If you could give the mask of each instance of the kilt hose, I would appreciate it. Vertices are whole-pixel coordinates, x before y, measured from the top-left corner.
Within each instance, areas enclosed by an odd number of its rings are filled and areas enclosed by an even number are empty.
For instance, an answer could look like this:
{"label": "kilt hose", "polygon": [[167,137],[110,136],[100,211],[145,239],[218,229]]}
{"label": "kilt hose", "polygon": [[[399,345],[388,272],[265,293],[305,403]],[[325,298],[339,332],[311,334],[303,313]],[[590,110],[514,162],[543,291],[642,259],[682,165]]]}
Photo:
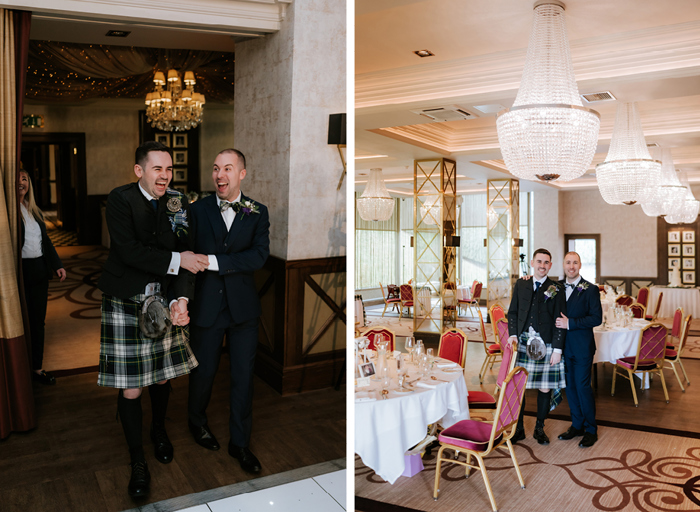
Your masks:
{"label": "kilt hose", "polygon": [[550,402],[550,411],[557,407],[563,398],[563,393],[562,389],[566,387],[564,364],[563,357],[557,365],[550,365],[551,356],[553,352],[553,348],[551,344],[546,344],[546,354],[544,358],[540,360],[533,360],[526,354],[528,337],[527,333],[522,333],[519,339],[516,362],[516,366],[520,366],[527,370],[529,374],[525,389],[548,389],[552,390]]}
{"label": "kilt hose", "polygon": [[103,293],[101,312],[101,337],[98,380],[97,385],[121,389],[140,388],[147,387],[158,382],[187,374],[198,365],[197,361],[189,345],[189,327],[172,326],[163,337],[151,339],[143,336],[138,325],[138,311],[146,297],[142,294],[123,300]]}

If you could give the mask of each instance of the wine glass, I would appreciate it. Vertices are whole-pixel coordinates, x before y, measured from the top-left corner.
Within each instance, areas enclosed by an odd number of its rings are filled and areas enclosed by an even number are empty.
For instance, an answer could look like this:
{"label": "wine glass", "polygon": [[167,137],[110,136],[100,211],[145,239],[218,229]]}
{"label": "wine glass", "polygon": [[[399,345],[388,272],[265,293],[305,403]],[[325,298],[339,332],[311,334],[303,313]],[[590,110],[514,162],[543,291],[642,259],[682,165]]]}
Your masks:
{"label": "wine glass", "polygon": [[396,360],[397,362],[397,371],[399,386],[399,388],[402,392],[404,388],[403,385],[407,371],[407,362],[403,359],[403,354],[399,354]]}
{"label": "wine glass", "polygon": [[413,337],[407,337],[405,343],[405,348],[409,354],[409,359],[413,360],[412,359],[412,354],[415,347],[415,338]]}
{"label": "wine glass", "polygon": [[434,356],[434,349],[429,347],[426,351],[426,354],[428,366],[429,375],[432,371],[435,359]]}

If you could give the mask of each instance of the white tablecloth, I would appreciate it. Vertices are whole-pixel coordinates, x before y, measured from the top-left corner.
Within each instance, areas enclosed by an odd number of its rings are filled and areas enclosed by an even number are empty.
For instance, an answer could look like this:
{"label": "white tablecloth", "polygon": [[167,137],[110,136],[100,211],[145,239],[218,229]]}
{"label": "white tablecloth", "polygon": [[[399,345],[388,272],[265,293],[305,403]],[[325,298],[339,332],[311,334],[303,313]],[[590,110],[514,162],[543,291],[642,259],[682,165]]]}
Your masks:
{"label": "white tablecloth", "polygon": [[684,315],[692,314],[694,318],[700,318],[700,290],[697,288],[671,288],[660,286],[652,286],[650,290],[649,306],[646,314],[651,315],[655,308],[660,293],[663,292],[664,295],[658,317],[671,318],[678,307],[682,307],[684,311]]}
{"label": "white tablecloth", "polygon": [[467,286],[458,286],[457,289],[457,298],[460,300],[469,300],[471,297],[471,287]]}
{"label": "white tablecloth", "polygon": [[428,315],[431,309],[431,296],[430,289],[427,287],[420,289],[417,293],[417,299],[414,303],[414,311],[416,316],[421,317]]}
{"label": "white tablecloth", "polygon": [[[640,330],[650,323],[640,319],[635,319],[628,328],[621,328],[605,329],[601,326],[594,328],[594,333],[596,345],[596,352],[594,356],[594,363],[603,362],[609,362],[614,364],[618,358],[636,356],[639,345]],[[649,387],[647,379],[644,385],[645,389]]]}
{"label": "white tablecloth", "polygon": [[[373,380],[370,388],[357,389],[356,393],[364,395],[368,391],[379,399],[375,401],[355,403],[355,452],[361,457],[364,464],[374,470],[380,477],[393,484],[404,471],[404,453],[425,438],[428,424],[438,422],[444,427],[448,427],[459,421],[469,418],[468,393],[462,371],[447,373],[436,368],[431,375],[448,382],[440,383],[433,389],[414,387],[415,391],[408,394],[399,394],[391,392],[386,400],[381,399],[381,385]],[[408,371],[409,376],[407,380],[411,381],[419,377],[415,366],[411,365]],[[395,375],[396,362],[392,360],[391,371]],[[391,389],[399,387],[394,378]]]}

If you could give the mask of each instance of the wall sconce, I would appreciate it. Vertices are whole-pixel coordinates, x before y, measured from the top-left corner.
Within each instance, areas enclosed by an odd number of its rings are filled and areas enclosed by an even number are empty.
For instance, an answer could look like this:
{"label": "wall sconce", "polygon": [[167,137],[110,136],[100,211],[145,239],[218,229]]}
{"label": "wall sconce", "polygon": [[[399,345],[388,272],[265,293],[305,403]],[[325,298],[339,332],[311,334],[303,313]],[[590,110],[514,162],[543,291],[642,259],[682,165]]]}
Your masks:
{"label": "wall sconce", "polygon": [[22,126],[29,128],[44,128],[44,115],[25,115],[22,119]]}
{"label": "wall sconce", "polygon": [[346,113],[340,114],[331,114],[329,117],[328,140],[328,144],[332,144],[337,146],[343,167],[343,169],[337,189],[340,190],[346,173],[346,164],[344,156],[340,148],[346,148]]}
{"label": "wall sconce", "polygon": [[523,239],[517,238],[513,238],[513,247],[523,247]]}

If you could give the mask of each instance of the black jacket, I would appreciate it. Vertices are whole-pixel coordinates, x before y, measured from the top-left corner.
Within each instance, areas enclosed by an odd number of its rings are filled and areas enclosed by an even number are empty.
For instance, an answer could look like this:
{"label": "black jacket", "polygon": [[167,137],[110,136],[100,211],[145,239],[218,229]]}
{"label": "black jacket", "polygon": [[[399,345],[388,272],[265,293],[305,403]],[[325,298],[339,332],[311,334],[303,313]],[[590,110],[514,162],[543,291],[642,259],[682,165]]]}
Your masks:
{"label": "black jacket", "polygon": [[[527,280],[519,279],[515,284],[508,312],[509,335],[514,335],[518,336],[524,331],[527,324],[531,304],[534,299],[537,303],[532,307],[537,307],[537,321],[540,335],[546,344],[551,344],[553,348],[564,349],[566,330],[555,327],[555,321],[562,313],[566,314],[566,299],[564,287],[560,284],[547,277],[535,295],[533,280]],[[552,285],[556,291],[548,298],[549,291]]]}
{"label": "black jacket", "polygon": [[[64,267],[47,233],[47,229],[45,224],[43,221],[36,219],[40,227],[41,235],[42,258],[46,266],[48,278],[52,279],[56,271]],[[20,248],[24,246],[25,230],[24,222],[21,223],[20,240]]]}

